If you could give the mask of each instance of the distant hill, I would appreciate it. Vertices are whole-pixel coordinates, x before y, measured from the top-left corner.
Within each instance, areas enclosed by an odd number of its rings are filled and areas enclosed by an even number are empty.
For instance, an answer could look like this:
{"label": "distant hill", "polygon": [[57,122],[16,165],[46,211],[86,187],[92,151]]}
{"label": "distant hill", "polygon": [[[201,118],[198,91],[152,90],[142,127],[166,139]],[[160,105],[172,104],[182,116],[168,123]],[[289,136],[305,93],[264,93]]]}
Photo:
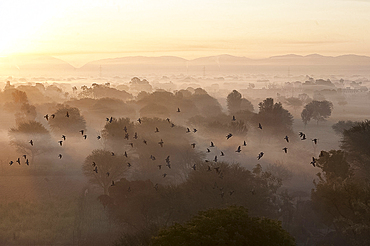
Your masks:
{"label": "distant hill", "polygon": [[75,72],[76,68],[64,61],[51,56],[39,56],[23,55],[25,56],[20,56],[0,57],[0,74],[10,75],[15,74],[13,75],[21,74],[22,76],[31,75],[47,75],[72,74]]}
{"label": "distant hill", "polygon": [[23,74],[23,76],[34,74],[43,75],[72,75],[99,76],[101,72],[103,76],[127,75],[136,76],[152,74],[163,75],[177,74],[210,75],[243,74],[248,73],[270,73],[277,74],[281,73],[286,74],[288,70],[293,73],[308,74],[336,74],[340,73],[357,74],[370,74],[370,57],[357,55],[325,56],[314,54],[304,56],[292,54],[278,56],[274,56],[264,59],[252,59],[245,57],[241,57],[224,54],[225,55],[202,57],[190,60],[173,56],[166,56],[152,57],[138,56],[103,59],[90,62],[79,68],[76,68],[69,64],[59,59],[48,56],[16,56],[0,58],[0,74]]}

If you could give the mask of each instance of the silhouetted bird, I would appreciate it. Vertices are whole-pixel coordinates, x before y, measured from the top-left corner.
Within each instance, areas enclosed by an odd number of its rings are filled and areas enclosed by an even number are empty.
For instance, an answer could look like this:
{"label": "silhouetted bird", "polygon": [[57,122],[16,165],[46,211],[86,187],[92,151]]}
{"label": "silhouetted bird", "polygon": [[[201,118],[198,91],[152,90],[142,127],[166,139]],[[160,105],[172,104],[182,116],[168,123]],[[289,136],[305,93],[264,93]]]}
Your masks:
{"label": "silhouetted bird", "polygon": [[211,140],[210,145],[210,147],[214,147],[214,144]]}
{"label": "silhouetted bird", "polygon": [[317,138],[311,140],[313,141],[315,145],[317,144],[318,140]]}
{"label": "silhouetted bird", "polygon": [[139,122],[140,125],[142,121],[140,117],[137,121]]}
{"label": "silhouetted bird", "polygon": [[66,115],[66,117],[69,117],[69,114],[67,110]]}
{"label": "silhouetted bird", "polygon": [[306,136],[307,135],[303,134],[301,140],[306,140]]}
{"label": "silhouetted bird", "polygon": [[236,121],[236,120],[235,116],[232,116],[232,121]]}
{"label": "silhouetted bird", "polygon": [[110,174],[109,172],[106,173],[107,175],[108,178]]}
{"label": "silhouetted bird", "polygon": [[302,137],[303,137],[304,133],[303,132],[299,132],[299,136]]}
{"label": "silhouetted bird", "polygon": [[224,152],[222,150],[221,152],[221,156],[224,156]]}
{"label": "silhouetted bird", "polygon": [[62,139],[65,140],[66,140],[66,136],[64,135],[62,135]]}
{"label": "silhouetted bird", "polygon": [[86,139],[87,137],[86,133],[84,136],[83,134],[83,138]]}
{"label": "silhouetted bird", "polygon": [[167,167],[171,169],[171,166],[169,162],[166,164]]}
{"label": "silhouetted bird", "polygon": [[84,135],[84,130],[83,130],[78,131],[82,134],[80,135]]}
{"label": "silhouetted bird", "polygon": [[10,161],[9,163],[10,167],[14,162],[12,161]]}
{"label": "silhouetted bird", "polygon": [[53,114],[51,115],[53,119],[55,118],[55,114]]}
{"label": "silhouetted bird", "polygon": [[111,152],[111,155],[114,156],[116,154],[113,152]]}
{"label": "silhouetted bird", "polygon": [[197,129],[194,128],[193,131],[195,134],[197,131]]}
{"label": "silhouetted bird", "polygon": [[29,142],[31,145],[32,147],[33,145],[33,140],[30,140]]}
{"label": "silhouetted bird", "polygon": [[26,159],[28,157],[25,155],[23,155],[24,159]]}
{"label": "silhouetted bird", "polygon": [[143,143],[147,145],[147,141],[145,140],[143,140]]}
{"label": "silhouetted bird", "polygon": [[319,155],[319,157],[323,157],[324,155],[324,151],[321,151]]}
{"label": "silhouetted bird", "polygon": [[196,165],[195,163],[192,167],[193,170],[196,170]]}
{"label": "silhouetted bird", "polygon": [[44,117],[48,122],[49,116],[49,115],[47,113]]}
{"label": "silhouetted bird", "polygon": [[191,144],[192,148],[195,148],[196,144],[194,143]]}
{"label": "silhouetted bird", "polygon": [[159,132],[159,129],[156,127],[155,133]]}
{"label": "silhouetted bird", "polygon": [[230,132],[226,137],[228,139],[232,137],[233,136]]}
{"label": "silhouetted bird", "polygon": [[171,127],[175,127],[175,124],[173,123],[171,123]]}
{"label": "silhouetted bird", "polygon": [[129,134],[127,132],[124,137],[124,139],[130,140],[129,139]]}
{"label": "silhouetted bird", "polygon": [[260,152],[257,158],[259,161],[261,159],[264,154],[264,152]]}
{"label": "silhouetted bird", "polygon": [[167,156],[165,160],[167,162],[165,163],[170,163],[170,156]]}
{"label": "silhouetted bird", "polygon": [[101,138],[100,134],[99,136],[98,134],[97,139],[100,140]]}
{"label": "silhouetted bird", "polygon": [[115,184],[115,183],[112,179],[111,186],[114,186]]}
{"label": "silhouetted bird", "polygon": [[217,162],[218,158],[217,160],[217,154],[214,159],[214,162]]}
{"label": "silhouetted bird", "polygon": [[178,107],[177,112],[180,112],[180,108],[179,109]]}
{"label": "silhouetted bird", "polygon": [[59,145],[62,146],[63,141],[58,141]]}
{"label": "silhouetted bird", "polygon": [[161,170],[162,165],[157,165],[159,170]]}
{"label": "silhouetted bird", "polygon": [[243,143],[243,146],[247,146],[247,144],[245,140]]}
{"label": "silhouetted bird", "polygon": [[163,177],[164,178],[168,175],[165,173],[162,175]]}
{"label": "silhouetted bird", "polygon": [[136,131],[134,134],[134,138],[133,136],[134,139],[138,139],[138,135]]}
{"label": "silhouetted bird", "polygon": [[29,166],[29,160],[27,158],[25,163],[27,163],[25,164]]}
{"label": "silhouetted bird", "polygon": [[289,142],[289,138],[290,137],[286,136],[283,138],[287,141],[285,142]]}
{"label": "silhouetted bird", "polygon": [[236,152],[240,153],[241,151],[241,146],[238,146],[237,150],[234,152]]}
{"label": "silhouetted bird", "polygon": [[110,123],[112,123],[113,117],[110,117],[109,122]]}
{"label": "silhouetted bird", "polygon": [[133,147],[133,143],[132,142],[130,143],[131,147]]}
{"label": "silhouetted bird", "polygon": [[258,128],[261,129],[262,129],[262,126],[260,122]]}
{"label": "silhouetted bird", "polygon": [[124,133],[127,133],[127,127],[125,125],[123,130],[126,132]]}
{"label": "silhouetted bird", "polygon": [[59,154],[59,158],[61,159],[62,158],[62,154]]}
{"label": "silhouetted bird", "polygon": [[209,148],[207,148],[207,152],[211,152]]}
{"label": "silhouetted bird", "polygon": [[96,165],[95,161],[94,163],[93,161],[92,166],[95,167]]}
{"label": "silhouetted bird", "polygon": [[125,150],[124,155],[127,159],[128,156],[126,151]]}
{"label": "silhouetted bird", "polygon": [[171,123],[169,118],[166,118],[166,121],[168,121],[168,123]]}
{"label": "silhouetted bird", "polygon": [[131,163],[128,162],[127,165],[129,167],[133,166],[131,164]]}
{"label": "silhouetted bird", "polygon": [[188,127],[186,133],[189,133],[190,131],[190,129]]}
{"label": "silhouetted bird", "polygon": [[281,150],[284,150],[285,153],[287,153],[288,148],[286,147],[285,147]]}
{"label": "silhouetted bird", "polygon": [[20,158],[18,158],[16,162],[20,165]]}
{"label": "silhouetted bird", "polygon": [[93,171],[96,173],[98,173],[98,170],[96,165]]}
{"label": "silhouetted bird", "polygon": [[164,143],[163,141],[162,138],[160,142],[157,143],[161,146],[162,148]]}

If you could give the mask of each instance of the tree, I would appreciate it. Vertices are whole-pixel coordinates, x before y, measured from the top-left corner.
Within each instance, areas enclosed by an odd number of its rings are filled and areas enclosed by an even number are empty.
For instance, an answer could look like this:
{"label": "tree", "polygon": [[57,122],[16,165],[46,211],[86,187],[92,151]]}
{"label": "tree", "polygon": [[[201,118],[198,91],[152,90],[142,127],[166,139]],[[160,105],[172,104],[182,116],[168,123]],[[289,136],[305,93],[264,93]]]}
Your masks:
{"label": "tree", "polygon": [[365,121],[357,123],[349,129],[343,131],[343,137],[341,141],[341,148],[347,152],[348,152],[350,160],[352,161],[354,166],[358,169],[357,171],[363,174],[366,178],[370,173],[370,151],[369,153],[370,147],[370,120],[365,120]]}
{"label": "tree", "polygon": [[[86,123],[84,118],[80,115],[80,111],[78,108],[66,106],[63,105],[54,113],[55,117],[50,117],[48,121],[49,124],[51,129],[55,132],[59,134],[68,134],[73,135],[75,136],[80,134],[79,130],[86,130]],[[67,111],[68,113],[68,118],[67,115]]]}
{"label": "tree", "polygon": [[333,108],[333,104],[330,102],[325,100],[323,101],[315,101],[315,100],[311,102],[307,104],[306,104],[301,114],[302,120],[305,124],[306,125],[311,119],[315,120],[318,125],[319,121],[323,121],[330,116]]}
{"label": "tree", "polygon": [[114,154],[113,156],[111,151],[104,150],[100,149],[96,149],[88,156],[87,156],[82,167],[84,175],[89,178],[89,182],[100,185],[104,190],[104,195],[108,195],[108,188],[112,185],[112,181],[116,181],[123,177],[128,167],[127,165],[128,159],[122,155]]}
{"label": "tree", "polygon": [[265,218],[249,217],[247,208],[232,206],[222,209],[211,209],[200,212],[189,221],[183,224],[176,224],[168,228],[160,230],[157,236],[152,239],[152,246],[181,245],[272,245],[277,245],[282,246],[295,245],[294,238],[282,228],[280,222]]}
{"label": "tree", "polygon": [[370,198],[370,183],[366,180],[358,177],[348,161],[346,153],[340,150],[332,150],[328,152],[322,150],[320,157],[317,161],[317,166],[323,171],[318,174],[318,182],[314,181],[315,189],[312,190],[311,197],[313,203],[313,207],[315,211],[326,225],[332,227],[335,231],[335,238],[339,239],[345,245],[369,245],[370,241],[370,207],[368,202]]}
{"label": "tree", "polygon": [[[18,124],[17,128],[12,128],[9,130],[10,144],[16,147],[18,152],[23,155],[29,156],[31,165],[34,163],[34,158],[39,155],[43,153],[50,152],[53,148],[51,142],[51,137],[48,130],[40,123],[35,121],[30,121],[26,122],[22,122]],[[30,142],[32,139],[32,145]]]}
{"label": "tree", "polygon": [[254,118],[255,124],[261,123],[267,131],[274,135],[286,135],[291,133],[292,129],[293,120],[293,116],[289,112],[289,111],[283,108],[281,103],[274,103],[274,100],[271,98],[266,98],[264,101],[259,103],[259,112]]}
{"label": "tree", "polygon": [[229,94],[228,93],[227,100],[227,107],[230,114],[233,114],[241,109],[242,97],[242,96],[238,91],[234,90]]}
{"label": "tree", "polygon": [[336,134],[340,135],[344,135],[343,134],[345,130],[348,130],[354,126],[360,122],[357,122],[348,120],[346,121],[339,121],[336,123],[332,125],[332,129],[334,130]]}
{"label": "tree", "polygon": [[240,110],[244,111],[246,110],[252,112],[254,111],[254,107],[252,103],[248,100],[244,98],[243,97],[241,102],[240,109]]}

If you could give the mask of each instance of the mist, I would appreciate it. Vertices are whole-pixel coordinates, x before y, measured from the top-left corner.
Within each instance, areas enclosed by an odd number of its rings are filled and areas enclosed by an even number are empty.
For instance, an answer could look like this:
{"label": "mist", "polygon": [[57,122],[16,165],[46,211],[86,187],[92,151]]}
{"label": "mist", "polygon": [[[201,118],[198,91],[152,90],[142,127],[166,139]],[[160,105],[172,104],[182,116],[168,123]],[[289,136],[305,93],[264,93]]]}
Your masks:
{"label": "mist", "polygon": [[[77,71],[69,66],[56,68],[54,72],[34,72],[35,67],[29,67],[1,76],[0,109],[1,134],[0,149],[0,210],[1,216],[0,245],[149,245],[160,229],[188,221],[200,211],[215,208],[226,208],[232,205],[246,207],[251,216],[264,217],[280,221],[282,226],[294,239],[297,245],[367,245],[369,221],[359,219],[358,214],[366,217],[369,208],[366,201],[369,184],[367,179],[369,158],[365,150],[356,147],[355,142],[367,143],[369,107],[369,76],[363,68],[342,70],[337,67],[346,65],[342,61],[328,69],[291,65],[271,68],[265,61],[260,61],[257,69],[238,64],[232,58],[219,64],[205,65],[205,60],[188,62],[180,59],[171,67],[153,62],[153,67],[127,66],[125,72],[119,72],[112,61],[99,61],[88,64]],[[342,195],[337,195],[338,187],[350,183],[365,184],[364,193],[352,185],[357,203],[351,209],[343,208],[352,197],[343,191]],[[325,200],[332,197],[337,210],[331,214],[330,203]],[[344,205],[336,199],[343,196]],[[362,227],[352,233],[347,230]]]}

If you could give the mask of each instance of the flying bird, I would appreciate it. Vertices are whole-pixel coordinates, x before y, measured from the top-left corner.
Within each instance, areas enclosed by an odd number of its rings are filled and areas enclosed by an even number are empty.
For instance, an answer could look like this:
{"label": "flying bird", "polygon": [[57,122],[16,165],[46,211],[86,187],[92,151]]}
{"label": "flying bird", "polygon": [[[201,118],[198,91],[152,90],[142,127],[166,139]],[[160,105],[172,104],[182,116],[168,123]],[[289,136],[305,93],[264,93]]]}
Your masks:
{"label": "flying bird", "polygon": [[306,136],[307,135],[303,134],[301,140],[306,140]]}
{"label": "flying bird", "polygon": [[228,139],[232,137],[233,136],[230,132],[226,137]]}
{"label": "flying bird", "polygon": [[29,166],[29,160],[27,158],[25,163],[27,163],[25,164]]}
{"label": "flying bird", "polygon": [[69,114],[67,110],[66,115],[66,117],[69,117]]}
{"label": "flying bird", "polygon": [[25,155],[23,155],[24,159],[26,159],[28,157]]}
{"label": "flying bird", "polygon": [[48,122],[49,116],[49,115],[47,113],[44,117]]}
{"label": "flying bird", "polygon": [[58,141],[59,145],[62,146],[63,141],[61,140],[62,141]]}
{"label": "flying bird", "polygon": [[211,152],[209,148],[207,148],[207,153]]}
{"label": "flying bird", "polygon": [[96,165],[93,171],[96,173],[98,173],[98,170]]}
{"label": "flying bird", "polygon": [[9,163],[10,167],[14,162],[12,161],[10,161]]}
{"label": "flying bird", "polygon": [[262,130],[262,126],[261,123],[259,123],[258,128]]}
{"label": "flying bird", "polygon": [[221,152],[221,156],[224,156],[224,152],[222,150]]}
{"label": "flying bird", "polygon": [[311,140],[313,141],[315,145],[317,144],[318,140],[319,139],[315,138]]}
{"label": "flying bird", "polygon": [[189,133],[190,131],[190,129],[188,127],[186,133]]}
{"label": "flying bird", "polygon": [[126,151],[125,150],[124,155],[127,159],[128,156]]}
{"label": "flying bird", "polygon": [[155,133],[159,132],[159,129],[156,127]]}
{"label": "flying bird", "polygon": [[29,142],[31,145],[32,147],[33,145],[33,140],[30,140]]}
{"label": "flying bird", "polygon": [[20,162],[20,158],[18,158],[16,162],[20,165],[21,163]]}
{"label": "flying bird", "polygon": [[137,121],[139,122],[140,125],[142,121],[140,117]]}
{"label": "flying bird", "polygon": [[289,138],[290,137],[286,136],[283,138],[287,141],[285,142],[289,142]]}
{"label": "flying bird", "polygon": [[147,141],[145,140],[143,140],[143,143],[147,145]]}
{"label": "flying bird", "polygon": [[178,107],[177,112],[180,112],[180,108],[179,109]]}
{"label": "flying bird", "polygon": [[237,150],[234,152],[236,152],[240,153],[241,151],[241,146],[238,146]]}
{"label": "flying bird", "polygon": [[214,159],[214,162],[217,162],[218,159],[216,158],[218,158],[217,155],[216,155]]}
{"label": "flying bird", "polygon": [[97,139],[100,140],[101,138],[100,134],[99,136],[98,134]]}
{"label": "flying bird", "polygon": [[243,146],[247,146],[247,144],[245,140],[243,143]]}
{"label": "flying bird", "polygon": [[193,131],[195,134],[197,131],[197,129],[194,128]]}
{"label": "flying bird", "polygon": [[162,165],[157,165],[159,170],[161,170]]}
{"label": "flying bird", "polygon": [[261,159],[264,154],[264,152],[260,152],[257,158],[259,161]]}
{"label": "flying bird", "polygon": [[196,164],[194,164],[191,168],[194,170],[196,170]]}
{"label": "flying bird", "polygon": [[281,150],[284,150],[285,153],[287,153],[288,148],[286,147],[285,147]]}
{"label": "flying bird", "polygon": [[62,139],[65,140],[66,140],[66,136],[64,135],[62,135]]}
{"label": "flying bird", "polygon": [[195,148],[196,144],[194,143],[191,144],[192,148]]}
{"label": "flying bird", "polygon": [[86,139],[87,137],[86,133],[84,136],[83,134],[83,138]]}
{"label": "flying bird", "polygon": [[210,147],[214,147],[214,144],[211,140],[210,145]]}
{"label": "flying bird", "polygon": [[162,148],[164,143],[163,141],[162,138],[160,142],[157,143],[161,146]]}
{"label": "flying bird", "polygon": [[236,121],[236,120],[235,116],[232,116],[232,121]]}
{"label": "flying bird", "polygon": [[57,156],[61,159],[62,158],[62,154],[59,154],[59,156]]}
{"label": "flying bird", "polygon": [[53,119],[55,118],[55,114],[53,114],[51,115]]}
{"label": "flying bird", "polygon": [[80,135],[84,135],[84,130],[83,130],[78,131],[82,134]]}

